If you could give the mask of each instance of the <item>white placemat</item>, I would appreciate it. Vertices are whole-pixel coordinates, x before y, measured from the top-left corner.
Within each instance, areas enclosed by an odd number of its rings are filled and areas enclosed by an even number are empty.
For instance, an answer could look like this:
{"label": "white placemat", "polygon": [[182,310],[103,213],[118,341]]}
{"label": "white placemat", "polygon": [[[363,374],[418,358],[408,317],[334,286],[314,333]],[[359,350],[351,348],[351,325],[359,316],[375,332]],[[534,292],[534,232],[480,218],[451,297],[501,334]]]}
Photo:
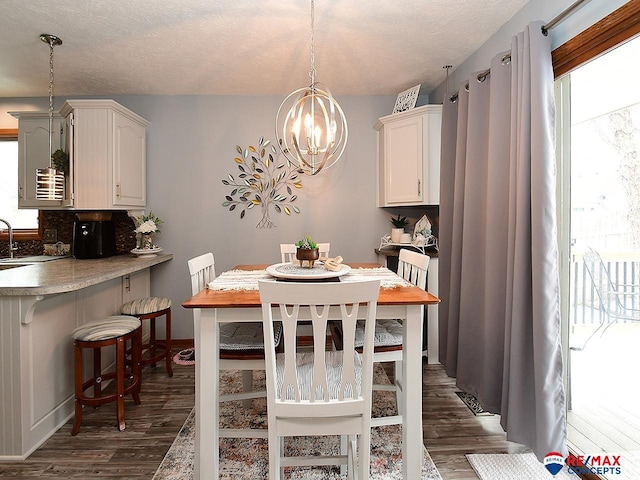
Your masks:
{"label": "white placemat", "polygon": [[[232,270],[224,272],[207,285],[210,290],[258,290],[258,282],[261,280],[272,280],[275,278],[268,274],[266,270]],[[339,278],[341,282],[351,282],[371,280],[380,280],[382,288],[406,287],[412,285],[388,269],[383,267],[377,267],[375,268],[354,268],[347,274]]]}

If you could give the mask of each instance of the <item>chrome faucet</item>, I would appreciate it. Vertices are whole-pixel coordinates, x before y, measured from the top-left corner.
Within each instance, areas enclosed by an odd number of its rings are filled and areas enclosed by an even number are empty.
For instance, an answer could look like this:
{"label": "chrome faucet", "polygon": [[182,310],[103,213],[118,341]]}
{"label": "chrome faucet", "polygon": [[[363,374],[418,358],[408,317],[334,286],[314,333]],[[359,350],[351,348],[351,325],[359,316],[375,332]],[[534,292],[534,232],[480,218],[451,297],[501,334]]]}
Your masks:
{"label": "chrome faucet", "polygon": [[17,247],[14,247],[13,236],[13,230],[9,222],[5,220],[0,218],[0,222],[2,222],[6,224],[8,230],[9,246],[9,257],[12,258],[14,257],[14,253],[17,249]]}

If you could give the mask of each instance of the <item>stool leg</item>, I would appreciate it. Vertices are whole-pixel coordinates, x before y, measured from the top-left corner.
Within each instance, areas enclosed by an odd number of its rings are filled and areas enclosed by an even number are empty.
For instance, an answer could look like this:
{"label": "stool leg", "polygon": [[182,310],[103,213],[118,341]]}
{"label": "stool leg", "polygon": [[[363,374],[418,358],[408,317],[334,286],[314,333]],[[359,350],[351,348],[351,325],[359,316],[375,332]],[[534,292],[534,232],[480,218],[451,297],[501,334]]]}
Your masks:
{"label": "stool leg", "polygon": [[117,415],[118,427],[120,431],[124,431],[126,427],[124,413],[124,378],[125,370],[124,372],[125,352],[125,342],[123,338],[118,338],[116,342],[116,372],[117,396],[116,400],[117,408]]}
{"label": "stool leg", "polygon": [[93,376],[95,380],[94,385],[94,398],[98,398],[102,395],[101,384],[102,379],[101,362],[101,348],[93,348]]}
{"label": "stool leg", "polygon": [[[150,319],[150,333],[149,352],[150,358],[154,358],[156,355],[156,321],[155,323],[156,317]],[[152,368],[156,368],[156,362],[151,363]]]}
{"label": "stool leg", "polygon": [[166,331],[165,336],[166,368],[169,377],[173,376],[172,366],[171,365],[172,361],[171,350],[171,309],[169,308],[166,314],[166,318],[165,329]]}
{"label": "stool leg", "polygon": [[142,374],[141,356],[142,354],[142,326],[136,332],[132,338],[132,364],[131,368],[132,372],[132,382],[135,382],[136,386],[132,391],[132,396],[136,405],[141,403],[139,395],[141,390]]}
{"label": "stool leg", "polygon": [[80,398],[83,392],[82,387],[83,381],[82,354],[82,350],[78,344],[78,341],[74,341],[74,379],[75,401],[75,421],[72,430],[71,435],[74,436],[79,432],[80,426],[82,419],[82,406],[80,402]]}

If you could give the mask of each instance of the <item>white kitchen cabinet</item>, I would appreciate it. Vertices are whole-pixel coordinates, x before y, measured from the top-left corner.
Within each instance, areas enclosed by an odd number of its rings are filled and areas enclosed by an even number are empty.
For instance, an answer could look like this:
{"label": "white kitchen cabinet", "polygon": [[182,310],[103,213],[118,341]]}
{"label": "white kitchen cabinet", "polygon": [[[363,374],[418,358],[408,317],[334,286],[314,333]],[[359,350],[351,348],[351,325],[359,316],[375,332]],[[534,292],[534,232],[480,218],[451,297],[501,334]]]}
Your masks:
{"label": "white kitchen cabinet", "polygon": [[66,119],[68,152],[73,168],[73,209],[138,209],[146,207],[146,128],[148,121],[112,100],[68,100],[59,112]]}
{"label": "white kitchen cabinet", "polygon": [[378,207],[439,204],[440,160],[440,141],[442,105],[425,105],[414,109],[380,118],[374,127],[378,133]]}
{"label": "white kitchen cabinet", "polygon": [[[49,167],[49,112],[10,112],[11,115],[18,119],[18,208],[59,208],[68,204],[70,200],[69,189],[66,184],[67,197],[64,201],[48,200],[36,200],[36,169]],[[64,119],[56,113],[53,118],[52,153],[60,148],[65,149]]]}

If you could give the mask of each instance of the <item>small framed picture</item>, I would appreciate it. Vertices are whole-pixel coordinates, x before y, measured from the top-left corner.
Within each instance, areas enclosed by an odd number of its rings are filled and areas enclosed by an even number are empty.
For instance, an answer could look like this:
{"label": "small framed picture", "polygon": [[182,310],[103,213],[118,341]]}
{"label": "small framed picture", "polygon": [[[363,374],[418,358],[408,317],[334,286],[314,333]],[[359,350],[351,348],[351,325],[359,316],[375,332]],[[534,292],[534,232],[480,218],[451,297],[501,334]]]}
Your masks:
{"label": "small framed picture", "polygon": [[396,103],[392,113],[397,113],[413,109],[415,106],[418,96],[421,85],[419,83],[418,85],[400,93],[397,97]]}

